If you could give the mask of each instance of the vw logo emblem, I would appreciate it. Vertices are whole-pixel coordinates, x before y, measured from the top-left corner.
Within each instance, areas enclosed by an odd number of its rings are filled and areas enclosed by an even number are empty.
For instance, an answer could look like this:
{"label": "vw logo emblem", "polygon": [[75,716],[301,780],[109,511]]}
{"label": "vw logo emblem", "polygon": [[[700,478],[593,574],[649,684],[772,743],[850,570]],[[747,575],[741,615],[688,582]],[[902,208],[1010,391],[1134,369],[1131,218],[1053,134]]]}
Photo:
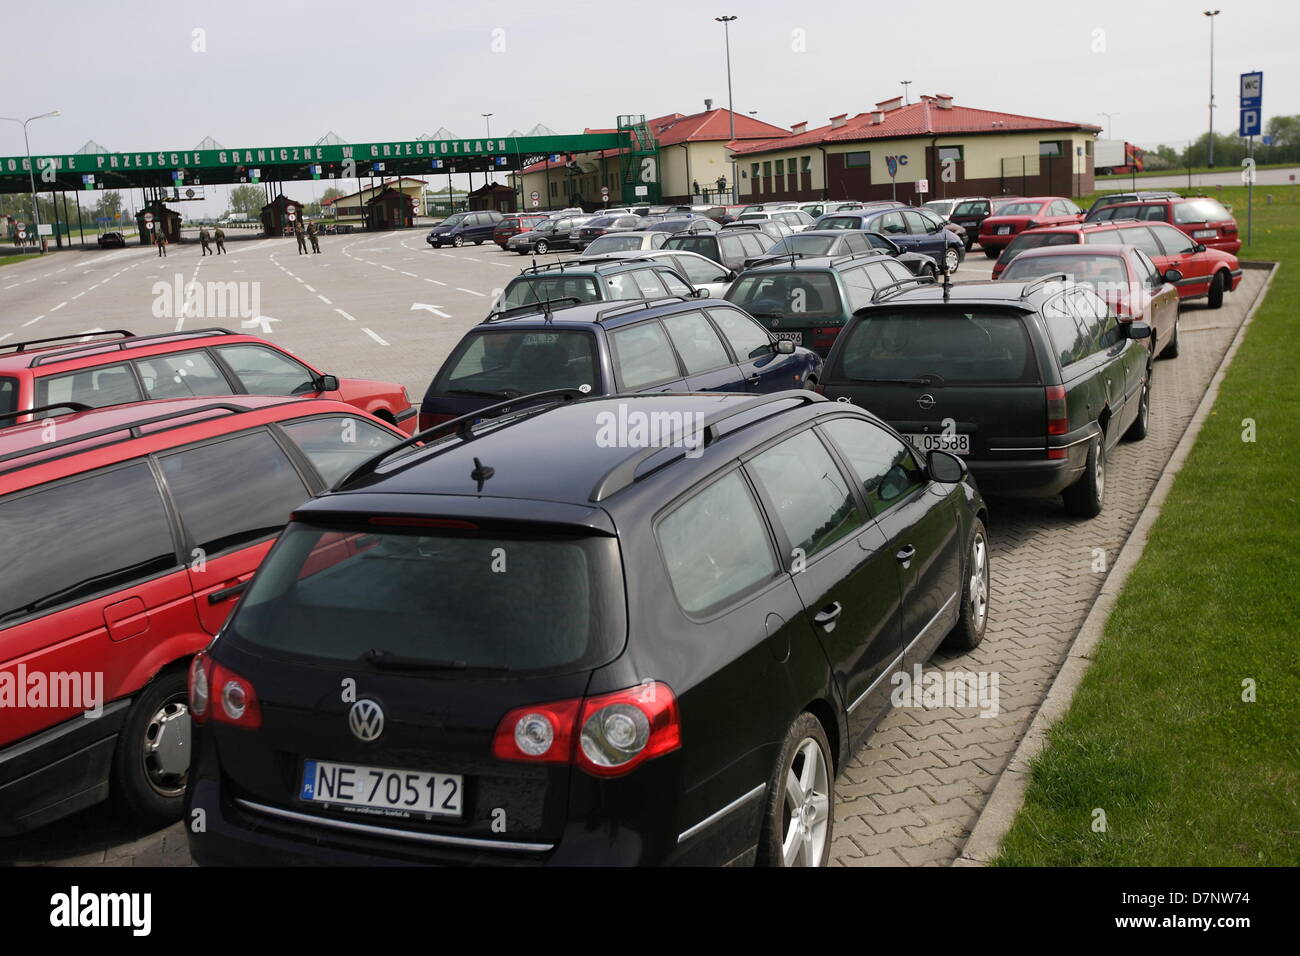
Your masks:
{"label": "vw logo emblem", "polygon": [[372,742],[380,736],[384,727],[384,714],[379,704],[371,700],[359,700],[352,705],[349,712],[348,719],[349,728],[358,739],[364,742]]}
{"label": "vw logo emblem", "polygon": [[917,400],[917,405],[922,409],[927,410],[933,408],[936,403],[936,399],[931,395],[927,393],[920,396]]}

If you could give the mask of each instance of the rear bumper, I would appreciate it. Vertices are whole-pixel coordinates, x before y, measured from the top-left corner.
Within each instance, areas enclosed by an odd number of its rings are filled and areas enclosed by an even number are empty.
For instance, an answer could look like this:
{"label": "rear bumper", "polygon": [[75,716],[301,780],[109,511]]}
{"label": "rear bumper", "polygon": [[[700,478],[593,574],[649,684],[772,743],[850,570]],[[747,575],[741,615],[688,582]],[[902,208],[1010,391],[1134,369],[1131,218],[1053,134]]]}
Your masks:
{"label": "rear bumper", "polygon": [[995,249],[1000,250],[1005,248],[1015,238],[1014,234],[997,236],[993,235],[979,235],[979,243],[983,249]]}
{"label": "rear bumper", "polygon": [[967,465],[981,493],[985,495],[1027,497],[1051,497],[1057,495],[1076,482],[1083,472],[1085,465],[1086,447],[1083,456],[1076,455],[1071,458],[1018,461],[988,461],[968,460]]}
{"label": "rear bumper", "polygon": [[0,751],[0,836],[9,836],[37,828],[104,800],[109,792],[108,780],[118,735],[130,708],[130,699],[122,699],[105,706],[98,718],[76,717]]}

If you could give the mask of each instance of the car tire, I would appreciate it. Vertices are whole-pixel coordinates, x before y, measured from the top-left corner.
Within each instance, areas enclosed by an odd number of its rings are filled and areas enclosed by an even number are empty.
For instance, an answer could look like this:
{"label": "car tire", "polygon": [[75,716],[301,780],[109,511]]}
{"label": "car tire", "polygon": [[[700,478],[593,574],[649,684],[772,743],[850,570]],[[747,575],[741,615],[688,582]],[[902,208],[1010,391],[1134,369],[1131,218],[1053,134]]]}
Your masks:
{"label": "car tire", "polygon": [[962,594],[962,602],[957,623],[944,640],[943,646],[948,649],[966,651],[975,649],[982,641],[987,628],[990,587],[990,576],[988,556],[988,535],[983,521],[977,518],[973,527],[964,567],[965,575]]}
{"label": "car tire", "polygon": [[996,259],[999,254],[1000,250],[994,249],[990,249],[984,248],[983,251],[985,255],[988,259]]}
{"label": "car tire", "polygon": [[921,273],[921,277],[927,277],[937,283],[939,279],[939,273],[937,267],[933,265],[927,265]]}
{"label": "car tire", "polygon": [[961,257],[954,248],[950,247],[944,251],[944,263],[947,271],[950,275],[955,273],[961,262]]}
{"label": "car tire", "polygon": [[1128,441],[1139,441],[1145,439],[1149,432],[1150,402],[1150,394],[1152,379],[1152,371],[1149,367],[1143,382],[1138,414],[1123,436]]}
{"label": "car tire", "polygon": [[534,251],[539,255],[545,255],[549,248],[549,244],[545,239],[537,241],[534,247]]}
{"label": "car tire", "polygon": [[1160,358],[1167,359],[1177,358],[1179,354],[1179,330],[1178,319],[1176,318],[1171,340],[1167,344],[1162,351]]}
{"label": "car tire", "polygon": [[1104,503],[1106,455],[1104,445],[1106,436],[1102,433],[1090,444],[1084,473],[1075,484],[1063,491],[1062,496],[1066,512],[1072,516],[1082,518],[1092,518],[1101,513]]}
{"label": "car tire", "polygon": [[810,376],[804,380],[803,387],[802,385],[803,390],[815,391],[817,384],[817,380],[815,376]]}
{"label": "car tire", "polygon": [[[141,823],[160,827],[181,819],[191,746],[186,669],[175,669],[161,675],[143,689],[132,706],[117,741],[110,777],[111,798],[119,811]],[[175,773],[177,759],[183,753],[186,771]],[[160,742],[168,749],[164,754],[157,749]]]}
{"label": "car tire", "polygon": [[[757,862],[763,866],[825,866],[829,860],[834,821],[834,782],[832,754],[825,732],[819,720],[805,711],[791,725],[783,741],[774,773],[767,787]],[[799,797],[803,798],[797,807],[787,806]],[[806,830],[803,817],[810,813]],[[792,809],[799,814],[799,822],[795,821]],[[789,840],[789,853],[784,849]]]}
{"label": "car tire", "polygon": [[452,238],[451,243],[453,247],[460,248],[464,245],[464,240],[462,236],[457,235]]}
{"label": "car tire", "polygon": [[480,246],[483,244],[484,240],[480,239],[481,240],[475,240],[474,244],[476,245],[474,246]]}
{"label": "car tire", "polygon": [[1208,296],[1208,306],[1212,309],[1218,309],[1222,307],[1224,297],[1225,287],[1224,272],[1216,272],[1210,284]]}

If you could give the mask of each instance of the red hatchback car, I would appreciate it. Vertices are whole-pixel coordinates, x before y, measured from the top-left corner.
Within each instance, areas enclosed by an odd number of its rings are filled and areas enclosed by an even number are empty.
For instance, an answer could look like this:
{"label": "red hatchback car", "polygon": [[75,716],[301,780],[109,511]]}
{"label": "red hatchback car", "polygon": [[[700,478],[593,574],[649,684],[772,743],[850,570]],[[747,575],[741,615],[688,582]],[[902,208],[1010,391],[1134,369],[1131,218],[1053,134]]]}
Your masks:
{"label": "red hatchback car", "polygon": [[1033,230],[1017,236],[994,264],[992,276],[996,280],[1017,255],[1032,248],[1075,244],[1132,246],[1146,253],[1153,261],[1164,277],[1177,288],[1180,300],[1207,297],[1209,308],[1221,308],[1225,292],[1235,291],[1241,281],[1242,271],[1236,256],[1204,245],[1191,239],[1183,232],[1167,224],[1117,221],[1087,223]]}
{"label": "red hatchback car", "polygon": [[1086,221],[1113,221],[1131,219],[1146,222],[1161,222],[1170,224],[1187,234],[1190,238],[1211,248],[1234,254],[1238,253],[1242,245],[1236,220],[1220,202],[1208,197],[1187,197],[1154,199],[1112,205],[1099,208],[1089,214]]}
{"label": "red hatchback car", "polygon": [[550,217],[546,214],[525,213],[507,215],[495,226],[492,237],[493,241],[503,250],[508,250],[508,240],[512,237],[532,230],[539,224]]}
{"label": "red hatchback car", "polygon": [[1002,279],[1023,282],[1062,272],[1069,280],[1089,286],[1104,301],[1121,322],[1144,322],[1152,328],[1152,335],[1145,341],[1155,357],[1174,358],[1179,354],[1178,335],[1179,297],[1175,286],[1166,280],[1152,259],[1139,249],[1128,246],[1081,246],[1076,244],[1033,249],[1021,253],[1001,274]]}
{"label": "red hatchback car", "polygon": [[190,752],[186,678],[190,659],[215,636],[293,509],[338,481],[368,457],[405,439],[404,433],[352,406],[329,400],[238,395],[145,402],[99,409],[49,408],[54,417],[15,425],[16,414],[0,417],[0,609],[0,836],[27,831],[111,797],[121,809],[146,822],[162,825],[181,813]]}
{"label": "red hatchback car", "polygon": [[122,329],[88,335],[72,335],[0,344],[0,414],[69,402],[94,408],[151,400],[201,396],[218,397],[250,394],[332,399],[346,403],[389,422],[409,434],[413,433],[417,414],[404,387],[393,383],[335,377],[317,370],[289,352],[265,340],[219,328],[139,336]]}
{"label": "red hatchback car", "polygon": [[1085,213],[1069,198],[1047,196],[1021,199],[1004,204],[997,213],[984,219],[979,226],[979,242],[988,258],[995,258],[1011,241],[1013,237],[1026,230],[1038,227],[1072,224],[1082,221]]}

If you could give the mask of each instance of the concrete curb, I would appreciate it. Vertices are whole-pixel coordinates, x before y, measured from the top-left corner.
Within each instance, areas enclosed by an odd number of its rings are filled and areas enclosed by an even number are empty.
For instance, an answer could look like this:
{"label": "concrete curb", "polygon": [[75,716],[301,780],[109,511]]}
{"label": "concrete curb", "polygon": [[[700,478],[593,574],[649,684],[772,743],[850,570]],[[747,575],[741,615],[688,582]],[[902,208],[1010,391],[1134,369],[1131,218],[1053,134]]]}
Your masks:
{"label": "concrete curb", "polygon": [[953,866],[985,866],[996,856],[1002,841],[1024,803],[1030,762],[1045,748],[1049,729],[1066,713],[1090,665],[1094,651],[1101,638],[1110,613],[1128,577],[1140,559],[1152,527],[1217,398],[1221,383],[1278,269],[1279,263],[1241,262],[1242,268],[1269,269],[1269,274],[1233,338],[1139,518],[1118,555],[1036,715],[1000,777]]}

